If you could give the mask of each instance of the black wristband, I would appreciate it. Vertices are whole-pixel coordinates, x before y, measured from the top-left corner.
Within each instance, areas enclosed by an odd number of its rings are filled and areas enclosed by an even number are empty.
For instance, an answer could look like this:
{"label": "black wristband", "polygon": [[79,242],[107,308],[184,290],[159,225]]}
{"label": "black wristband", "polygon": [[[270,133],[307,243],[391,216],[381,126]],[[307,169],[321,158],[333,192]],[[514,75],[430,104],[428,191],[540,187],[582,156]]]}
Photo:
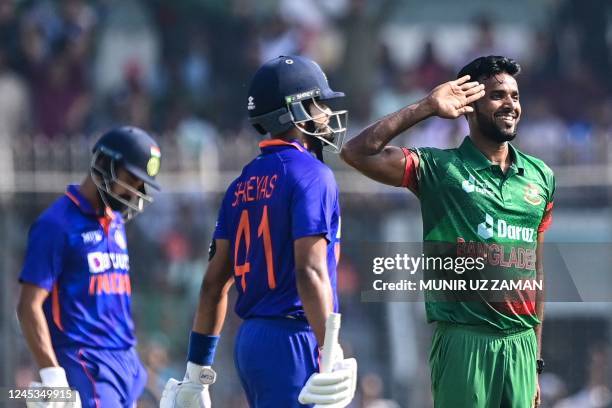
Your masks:
{"label": "black wristband", "polygon": [[538,359],[536,362],[536,370],[537,374],[542,374],[543,370],[544,372],[545,363],[543,359]]}

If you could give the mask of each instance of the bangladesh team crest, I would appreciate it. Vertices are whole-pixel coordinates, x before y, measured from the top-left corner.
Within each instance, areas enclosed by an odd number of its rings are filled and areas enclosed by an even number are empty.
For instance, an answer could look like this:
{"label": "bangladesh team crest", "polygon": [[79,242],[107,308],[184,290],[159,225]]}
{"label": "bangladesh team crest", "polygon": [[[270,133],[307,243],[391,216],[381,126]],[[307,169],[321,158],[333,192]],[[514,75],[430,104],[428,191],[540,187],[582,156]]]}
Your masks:
{"label": "bangladesh team crest", "polygon": [[526,202],[533,205],[539,205],[541,204],[543,200],[541,196],[540,195],[540,190],[538,186],[532,183],[528,183],[524,191],[524,196],[523,196]]}

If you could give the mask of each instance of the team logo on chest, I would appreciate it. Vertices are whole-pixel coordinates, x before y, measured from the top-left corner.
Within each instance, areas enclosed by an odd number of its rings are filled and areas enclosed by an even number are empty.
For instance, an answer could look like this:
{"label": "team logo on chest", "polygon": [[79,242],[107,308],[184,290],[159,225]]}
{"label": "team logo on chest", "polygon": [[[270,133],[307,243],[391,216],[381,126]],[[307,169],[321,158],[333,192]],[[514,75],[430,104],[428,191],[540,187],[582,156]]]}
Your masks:
{"label": "team logo on chest", "polygon": [[537,206],[541,204],[543,200],[540,194],[540,190],[538,186],[532,183],[528,183],[525,188],[523,197],[527,203]]}

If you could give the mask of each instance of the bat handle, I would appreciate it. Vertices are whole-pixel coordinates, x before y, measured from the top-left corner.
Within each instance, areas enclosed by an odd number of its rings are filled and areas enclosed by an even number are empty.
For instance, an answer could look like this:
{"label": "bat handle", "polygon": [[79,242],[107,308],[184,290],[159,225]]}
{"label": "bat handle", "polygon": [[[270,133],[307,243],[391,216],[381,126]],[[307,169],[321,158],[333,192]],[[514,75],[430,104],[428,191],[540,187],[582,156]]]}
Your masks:
{"label": "bat handle", "polygon": [[341,314],[337,313],[331,313],[326,320],[326,328],[321,360],[320,373],[328,373],[332,371],[333,357],[336,347],[338,347],[338,340],[341,323]]}

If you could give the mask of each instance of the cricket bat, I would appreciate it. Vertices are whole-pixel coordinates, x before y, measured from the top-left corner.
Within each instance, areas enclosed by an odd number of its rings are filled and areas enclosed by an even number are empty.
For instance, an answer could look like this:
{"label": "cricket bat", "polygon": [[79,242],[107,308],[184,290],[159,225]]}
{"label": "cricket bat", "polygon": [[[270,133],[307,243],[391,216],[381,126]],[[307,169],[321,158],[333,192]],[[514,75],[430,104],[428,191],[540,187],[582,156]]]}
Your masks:
{"label": "cricket bat", "polygon": [[332,371],[334,361],[332,360],[337,347],[339,347],[338,339],[341,322],[341,314],[337,313],[331,313],[326,320],[326,327],[323,348],[321,358],[320,373],[328,373]]}

